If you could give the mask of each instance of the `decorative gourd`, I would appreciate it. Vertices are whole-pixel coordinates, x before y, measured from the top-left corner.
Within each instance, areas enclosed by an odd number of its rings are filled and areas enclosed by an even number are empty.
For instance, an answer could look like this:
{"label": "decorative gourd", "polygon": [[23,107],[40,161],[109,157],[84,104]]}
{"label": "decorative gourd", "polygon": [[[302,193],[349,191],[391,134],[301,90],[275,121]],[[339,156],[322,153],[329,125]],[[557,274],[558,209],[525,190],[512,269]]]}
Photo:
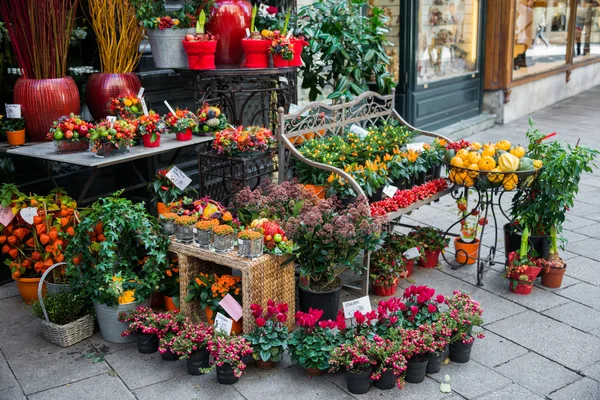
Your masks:
{"label": "decorative gourd", "polygon": [[483,191],[489,189],[491,186],[490,181],[489,183],[488,179],[478,179],[476,182],[475,186],[480,190]]}
{"label": "decorative gourd", "polygon": [[482,144],[478,142],[472,142],[470,146],[471,149],[475,151],[480,149],[482,148]]}
{"label": "decorative gourd", "polygon": [[475,181],[474,180],[471,176],[467,173],[463,180],[463,185],[467,187],[471,187],[474,186]]}
{"label": "decorative gourd", "polygon": [[445,151],[444,158],[447,163],[450,163],[452,159],[456,154],[455,150],[451,149],[449,149]]}
{"label": "decorative gourd", "polygon": [[450,164],[453,166],[461,168],[463,167],[463,160],[462,158],[458,156],[454,156],[451,160]]}
{"label": "decorative gourd", "polygon": [[469,170],[467,173],[469,174],[467,175],[474,179],[478,177],[479,176],[479,172],[477,170],[479,169],[478,164],[472,164],[467,167]]}
{"label": "decorative gourd", "polygon": [[494,183],[501,183],[504,179],[504,174],[500,173],[503,172],[498,168],[493,168],[487,176],[489,182]]}
{"label": "decorative gourd", "polygon": [[468,158],[469,154],[468,150],[464,149],[460,149],[456,154],[456,156],[460,157],[463,161],[466,161]]}
{"label": "decorative gourd", "polygon": [[538,169],[542,167],[543,165],[542,161],[540,160],[533,160],[533,165],[535,169]]}
{"label": "decorative gourd", "polygon": [[507,175],[506,175],[503,181],[503,185],[504,189],[508,191],[512,190],[516,188],[518,183],[518,178],[516,174],[509,174]]}
{"label": "decorative gourd", "polygon": [[526,151],[522,146],[518,145],[519,146],[514,147],[510,150],[510,154],[511,154],[518,158],[521,158],[525,156]]}
{"label": "decorative gourd", "polygon": [[455,175],[455,183],[462,185],[465,183],[465,179],[468,178],[467,172],[463,170],[464,171],[457,171]]}
{"label": "decorative gourd", "polygon": [[448,178],[449,178],[451,182],[456,183],[456,169],[452,168],[454,169],[451,169]]}
{"label": "decorative gourd", "polygon": [[517,170],[519,166],[519,159],[511,154],[510,153],[506,153],[501,155],[498,159],[498,166],[502,172],[513,172]]}
{"label": "decorative gourd", "polygon": [[478,164],[479,160],[481,159],[481,155],[478,153],[473,151],[469,153],[468,156],[467,160],[469,164]]}
{"label": "decorative gourd", "polygon": [[534,164],[533,160],[527,157],[521,157],[519,161],[518,171],[529,171],[534,169]]}
{"label": "decorative gourd", "polygon": [[496,167],[496,163],[494,159],[490,156],[483,156],[478,163],[479,169],[480,170],[486,171],[490,171]]}
{"label": "decorative gourd", "polygon": [[492,145],[486,145],[483,147],[482,156],[482,157],[489,156],[489,157],[493,157],[494,156],[496,152],[496,148]]}
{"label": "decorative gourd", "polygon": [[495,147],[499,150],[509,151],[511,147],[511,143],[507,140],[500,140],[500,141],[496,143]]}

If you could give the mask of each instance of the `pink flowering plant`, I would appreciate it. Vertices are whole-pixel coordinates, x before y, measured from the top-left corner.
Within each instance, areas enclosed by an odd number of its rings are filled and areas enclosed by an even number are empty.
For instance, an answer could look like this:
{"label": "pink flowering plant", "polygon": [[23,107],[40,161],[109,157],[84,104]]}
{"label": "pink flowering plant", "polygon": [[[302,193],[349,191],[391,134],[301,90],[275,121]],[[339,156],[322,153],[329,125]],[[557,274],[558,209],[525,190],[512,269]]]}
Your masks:
{"label": "pink flowering plant", "polygon": [[270,361],[276,362],[281,361],[288,346],[288,329],[286,325],[288,308],[288,305],[284,303],[275,304],[273,300],[268,300],[266,310],[260,304],[252,304],[250,308],[256,324],[255,329],[249,334],[244,336],[250,343],[252,347],[252,355],[255,360]]}
{"label": "pink flowering plant", "polygon": [[397,385],[400,389],[404,387],[404,380],[402,376],[407,367],[406,359],[403,353],[402,343],[398,341],[394,341],[380,336],[375,336],[373,339],[373,345],[369,352],[369,357],[375,364],[371,377],[372,380],[379,380],[384,372],[391,370],[397,378]]}
{"label": "pink flowering plant", "polygon": [[379,335],[386,337],[389,331],[401,327],[405,323],[403,314],[407,308],[404,302],[400,299],[396,297],[393,297],[379,302],[377,308],[378,320],[376,326],[376,330]]}
{"label": "pink flowering plant", "polygon": [[201,369],[201,372],[206,373],[210,372],[215,366],[221,367],[226,364],[231,365],[235,377],[240,378],[246,366],[242,359],[246,355],[252,354],[253,350],[249,342],[242,336],[228,336],[221,333],[216,333],[208,342],[207,348],[214,358],[214,362],[211,368],[205,369]]}
{"label": "pink flowering plant", "polygon": [[191,355],[199,353],[206,350],[208,343],[214,334],[214,330],[213,326],[205,324],[201,322],[197,324],[193,323],[186,319],[181,329],[170,344],[170,348],[172,352],[178,355],[182,358],[186,358]]}
{"label": "pink flowering plant", "polygon": [[370,353],[374,343],[365,336],[357,336],[350,342],[341,344],[332,350],[329,362],[330,367],[329,371],[332,372],[345,369],[347,371],[357,373],[370,371],[375,363],[370,357]]}
{"label": "pink flowering plant", "polygon": [[437,295],[434,299],[435,290],[426,286],[418,286],[412,285],[405,290],[403,295],[403,299],[406,306],[405,315],[406,322],[405,326],[415,328],[423,324],[436,322],[439,317],[441,310],[438,308],[446,302],[445,296]]}
{"label": "pink flowering plant", "polygon": [[144,306],[140,306],[128,313],[124,312],[119,313],[118,318],[119,322],[129,322],[129,327],[120,336],[128,336],[133,333],[152,335],[157,335],[161,326],[156,314],[152,309]]}
{"label": "pink flowering plant", "polygon": [[482,317],[483,311],[479,303],[466,293],[459,291],[454,291],[452,297],[447,300],[448,307],[447,316],[444,320],[452,331],[452,335],[449,339],[449,343],[453,343],[461,341],[466,344],[474,341],[475,337],[480,338],[484,338],[483,332],[473,333],[473,327],[480,327],[484,322]]}
{"label": "pink flowering plant", "polygon": [[156,317],[158,321],[158,330],[157,335],[159,338],[159,351],[161,354],[172,351],[171,347],[182,328],[185,321],[185,316],[176,311],[164,312],[156,313]]}
{"label": "pink flowering plant", "polygon": [[390,331],[389,339],[400,343],[402,347],[402,353],[406,359],[413,359],[422,360],[428,357],[429,353],[436,351],[437,345],[431,326],[427,325],[422,325],[415,329],[405,329],[401,328],[396,330]]}

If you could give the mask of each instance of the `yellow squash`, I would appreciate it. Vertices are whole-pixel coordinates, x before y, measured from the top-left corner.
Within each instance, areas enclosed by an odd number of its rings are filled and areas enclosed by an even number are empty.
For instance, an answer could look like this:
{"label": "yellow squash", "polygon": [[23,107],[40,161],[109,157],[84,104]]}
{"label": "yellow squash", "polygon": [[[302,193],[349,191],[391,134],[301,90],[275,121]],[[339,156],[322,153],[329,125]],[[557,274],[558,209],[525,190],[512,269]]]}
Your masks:
{"label": "yellow squash", "polygon": [[541,168],[543,164],[541,160],[533,160],[533,165],[535,169],[537,169]]}
{"label": "yellow squash", "polygon": [[487,156],[492,157],[494,156],[496,152],[496,148],[492,145],[488,145],[490,144],[483,146],[482,157]]}
{"label": "yellow squash", "polygon": [[479,168],[478,164],[472,164],[468,166],[469,171],[467,172],[468,176],[474,179],[478,177],[479,176],[479,172],[477,171]]}
{"label": "yellow squash", "polygon": [[518,178],[516,174],[509,174],[507,175],[506,175],[503,181],[503,185],[504,189],[508,191],[512,190],[516,188],[518,183]]}
{"label": "yellow squash", "polygon": [[519,159],[513,155],[509,153],[504,153],[498,158],[498,162],[497,164],[501,171],[506,172],[514,172],[518,169],[519,165]]}
{"label": "yellow squash", "polygon": [[483,156],[478,163],[479,169],[485,171],[490,171],[494,168],[496,167],[496,163],[494,159],[490,156]]}
{"label": "yellow squash", "polygon": [[509,151],[511,147],[511,143],[507,140],[500,140],[500,141],[496,143],[495,147],[499,150]]}
{"label": "yellow squash", "polygon": [[468,160],[469,154],[468,150],[464,149],[460,149],[455,155],[459,157],[464,161]]}
{"label": "yellow squash", "polygon": [[481,155],[478,153],[473,151],[469,153],[468,156],[467,160],[469,164],[478,164],[481,158]]}
{"label": "yellow squash", "polygon": [[455,167],[459,167],[459,168],[463,167],[463,160],[462,158],[458,156],[454,156],[451,160],[450,164]]}
{"label": "yellow squash", "polygon": [[482,147],[481,143],[477,142],[472,142],[470,146],[471,149],[476,151],[477,150],[481,149]]}
{"label": "yellow squash", "polygon": [[518,145],[519,146],[514,147],[510,150],[510,154],[511,154],[518,158],[522,158],[524,156],[526,152],[524,148],[522,146]]}
{"label": "yellow squash", "polygon": [[495,168],[490,171],[490,172],[487,177],[490,182],[493,183],[501,183],[504,179],[504,174],[500,173],[502,172],[499,168]]}

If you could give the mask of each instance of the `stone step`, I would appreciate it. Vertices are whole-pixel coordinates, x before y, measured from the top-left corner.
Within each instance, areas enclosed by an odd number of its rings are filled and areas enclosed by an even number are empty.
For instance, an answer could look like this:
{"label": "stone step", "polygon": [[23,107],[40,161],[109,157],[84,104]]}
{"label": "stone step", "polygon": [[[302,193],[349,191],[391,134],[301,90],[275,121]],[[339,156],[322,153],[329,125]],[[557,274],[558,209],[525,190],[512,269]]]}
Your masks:
{"label": "stone step", "polygon": [[446,136],[454,140],[459,140],[485,130],[492,128],[495,124],[495,115],[484,112],[478,116],[463,120],[448,126],[435,130],[436,133]]}

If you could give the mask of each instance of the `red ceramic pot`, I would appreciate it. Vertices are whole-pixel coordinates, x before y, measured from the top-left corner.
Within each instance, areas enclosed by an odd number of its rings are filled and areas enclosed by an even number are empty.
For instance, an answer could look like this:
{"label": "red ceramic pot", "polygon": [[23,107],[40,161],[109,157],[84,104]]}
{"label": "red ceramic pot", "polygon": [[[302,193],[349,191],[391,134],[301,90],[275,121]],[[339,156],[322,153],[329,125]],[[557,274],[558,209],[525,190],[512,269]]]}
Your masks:
{"label": "red ceramic pot", "polygon": [[142,139],[144,147],[151,148],[159,147],[160,145],[160,140],[161,136],[160,134],[156,134],[156,140],[152,142],[152,134],[146,134],[142,136]]}
{"label": "red ceramic pot", "polygon": [[219,36],[215,57],[216,64],[238,64],[241,58],[242,50],[241,40],[246,36],[246,29],[250,27],[251,16],[252,12],[252,6],[250,2],[246,0],[216,0],[211,15],[207,28],[212,34]]}
{"label": "red ceramic pot", "polygon": [[304,46],[307,46],[309,43],[302,39],[290,38],[290,42],[293,48],[294,53],[294,57],[293,59],[289,61],[289,66],[292,67],[298,67],[302,66],[302,59],[301,57]]}
{"label": "red ceramic pot", "polygon": [[183,45],[188,57],[188,61],[189,69],[194,70],[211,70],[216,68],[215,63],[215,53],[217,46],[217,41],[195,42],[186,42],[184,39]]}
{"label": "red ceramic pot", "polygon": [[419,267],[424,268],[434,268],[437,266],[439,257],[441,250],[438,250],[434,251],[426,251],[425,254],[424,260],[420,260],[419,263]]}
{"label": "red ceramic pot", "polygon": [[413,272],[414,266],[414,260],[410,259],[412,260],[407,260],[405,266],[405,273],[402,277],[407,278],[411,276]]}
{"label": "red ceramic pot", "polygon": [[46,135],[55,120],[62,116],[72,113],[76,114],[80,114],[80,100],[78,88],[73,79],[69,76],[61,78],[53,79],[29,79],[19,78],[15,84],[14,89],[14,102],[21,105],[22,116],[25,120],[26,126],[26,133],[30,140],[38,142],[46,141]]}
{"label": "red ceramic pot", "polygon": [[188,141],[192,139],[192,130],[191,128],[187,128],[185,132],[177,132],[176,135],[176,140],[179,141]]}
{"label": "red ceramic pot", "polygon": [[391,296],[395,294],[397,288],[398,280],[396,279],[394,284],[390,285],[383,285],[373,284],[373,290],[376,295],[381,296]]}
{"label": "red ceramic pot", "polygon": [[102,73],[90,74],[86,89],[86,102],[91,113],[95,120],[99,120],[105,118],[108,114],[108,105],[110,97],[116,97],[122,95],[136,95],[141,87],[141,82],[136,73],[122,73],[118,74]]}
{"label": "red ceramic pot", "polygon": [[246,38],[241,41],[245,56],[245,60],[241,67],[252,68],[268,68],[269,62],[269,49],[272,42],[268,40],[254,39],[246,39]]}
{"label": "red ceramic pot", "polygon": [[273,66],[276,68],[283,68],[288,67],[289,63],[289,60],[284,60],[280,54],[274,54],[273,57]]}

